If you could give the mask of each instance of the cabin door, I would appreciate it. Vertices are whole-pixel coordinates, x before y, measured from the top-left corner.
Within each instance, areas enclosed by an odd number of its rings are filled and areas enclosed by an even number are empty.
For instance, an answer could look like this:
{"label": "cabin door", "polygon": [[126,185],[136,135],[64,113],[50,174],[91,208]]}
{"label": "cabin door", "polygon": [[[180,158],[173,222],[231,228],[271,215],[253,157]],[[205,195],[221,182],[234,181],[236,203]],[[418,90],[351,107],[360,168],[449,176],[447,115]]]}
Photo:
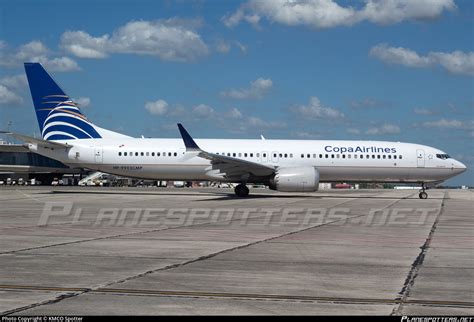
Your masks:
{"label": "cabin door", "polygon": [[425,154],[424,150],[420,149],[418,149],[417,152],[417,167],[425,167]]}

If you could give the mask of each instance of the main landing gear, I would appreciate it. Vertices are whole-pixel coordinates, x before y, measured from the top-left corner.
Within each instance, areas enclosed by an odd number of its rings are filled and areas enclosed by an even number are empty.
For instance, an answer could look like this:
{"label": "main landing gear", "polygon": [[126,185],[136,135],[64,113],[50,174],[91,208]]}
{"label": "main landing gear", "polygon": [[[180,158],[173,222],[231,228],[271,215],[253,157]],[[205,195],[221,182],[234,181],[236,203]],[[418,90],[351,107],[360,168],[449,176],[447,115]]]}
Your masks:
{"label": "main landing gear", "polygon": [[425,190],[426,190],[426,188],[424,183],[422,183],[422,188],[419,193],[419,198],[422,199],[427,199],[428,197],[428,195]]}
{"label": "main landing gear", "polygon": [[236,186],[234,190],[236,195],[239,197],[247,197],[249,195],[249,191],[248,187],[244,184],[240,184]]}

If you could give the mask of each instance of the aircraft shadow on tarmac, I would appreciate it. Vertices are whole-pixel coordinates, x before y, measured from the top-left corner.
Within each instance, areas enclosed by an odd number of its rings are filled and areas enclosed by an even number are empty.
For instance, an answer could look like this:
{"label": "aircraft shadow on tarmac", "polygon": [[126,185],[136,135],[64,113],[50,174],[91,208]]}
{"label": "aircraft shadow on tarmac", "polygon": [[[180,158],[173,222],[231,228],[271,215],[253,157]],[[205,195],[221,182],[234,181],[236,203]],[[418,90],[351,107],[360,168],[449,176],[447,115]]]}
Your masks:
{"label": "aircraft shadow on tarmac", "polygon": [[[96,194],[119,195],[157,195],[161,196],[165,195],[174,196],[208,196],[211,198],[200,199],[195,201],[213,201],[238,200],[261,199],[270,199],[274,198],[283,199],[293,199],[297,198],[304,199],[321,199],[325,198],[332,199],[389,199],[393,200],[412,199],[419,199],[417,191],[406,197],[380,196],[380,193],[372,195],[356,196],[351,194],[331,195],[310,195],[306,194],[302,195],[289,195],[274,193],[276,194],[263,194],[253,193],[244,198],[239,197],[232,193],[220,192],[182,192],[178,193],[172,192],[156,191],[152,192],[148,191],[141,193],[137,191],[103,191],[95,190],[91,191],[75,190],[54,190],[45,193],[64,194]],[[444,198],[428,198],[434,200],[441,200]]]}

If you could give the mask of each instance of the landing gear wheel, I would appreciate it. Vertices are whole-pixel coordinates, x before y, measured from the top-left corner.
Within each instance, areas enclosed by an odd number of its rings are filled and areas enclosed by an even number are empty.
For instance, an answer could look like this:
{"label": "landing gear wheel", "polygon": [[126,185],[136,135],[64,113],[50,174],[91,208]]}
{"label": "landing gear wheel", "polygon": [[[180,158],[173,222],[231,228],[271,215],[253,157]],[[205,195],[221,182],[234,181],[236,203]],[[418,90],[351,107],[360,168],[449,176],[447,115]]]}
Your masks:
{"label": "landing gear wheel", "polygon": [[426,189],[425,183],[422,183],[422,187],[419,194],[419,198],[422,199],[427,199],[428,195],[425,191]]}
{"label": "landing gear wheel", "polygon": [[236,186],[234,190],[236,195],[239,197],[247,197],[249,193],[249,190],[247,186],[243,184],[240,184]]}

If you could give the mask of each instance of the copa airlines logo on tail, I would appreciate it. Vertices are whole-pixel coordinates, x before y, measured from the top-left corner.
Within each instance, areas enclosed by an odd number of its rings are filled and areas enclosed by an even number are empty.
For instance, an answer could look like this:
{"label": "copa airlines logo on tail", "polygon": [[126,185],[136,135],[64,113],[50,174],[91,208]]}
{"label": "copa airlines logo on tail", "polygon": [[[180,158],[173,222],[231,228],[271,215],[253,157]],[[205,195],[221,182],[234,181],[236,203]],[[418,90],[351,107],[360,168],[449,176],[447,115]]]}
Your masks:
{"label": "copa airlines logo on tail", "polygon": [[42,98],[43,102],[41,103],[46,107],[39,109],[42,111],[49,111],[43,123],[42,131],[42,135],[45,140],[85,139],[96,138],[102,138],[94,127],[94,126],[81,112],[77,104],[70,99],[67,95],[49,95]]}

